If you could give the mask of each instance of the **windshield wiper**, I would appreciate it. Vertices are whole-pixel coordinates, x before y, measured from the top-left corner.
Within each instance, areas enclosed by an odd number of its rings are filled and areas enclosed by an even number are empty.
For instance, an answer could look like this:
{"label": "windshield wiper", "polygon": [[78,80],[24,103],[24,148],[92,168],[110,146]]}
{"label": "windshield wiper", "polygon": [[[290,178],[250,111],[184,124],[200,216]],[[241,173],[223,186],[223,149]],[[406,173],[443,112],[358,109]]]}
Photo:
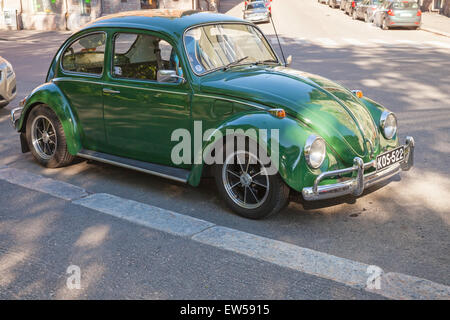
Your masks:
{"label": "windshield wiper", "polygon": [[223,69],[224,70],[226,70],[233,66],[237,65],[238,64],[248,58],[249,58],[249,56],[245,56],[245,57],[239,59],[224,66]]}
{"label": "windshield wiper", "polygon": [[278,61],[273,59],[266,59],[268,60],[257,61],[252,64],[257,65],[271,63],[278,63]]}

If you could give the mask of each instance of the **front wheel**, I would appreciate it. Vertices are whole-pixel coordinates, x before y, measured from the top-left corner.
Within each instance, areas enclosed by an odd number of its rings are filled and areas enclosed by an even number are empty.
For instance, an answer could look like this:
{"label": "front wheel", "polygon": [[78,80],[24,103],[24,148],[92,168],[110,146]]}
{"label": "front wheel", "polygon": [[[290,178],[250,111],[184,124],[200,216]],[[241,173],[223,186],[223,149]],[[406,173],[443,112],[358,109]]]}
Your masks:
{"label": "front wheel", "polygon": [[288,202],[290,190],[281,178],[278,173],[269,175],[267,168],[261,161],[258,156],[244,150],[227,152],[224,163],[215,165],[214,175],[217,187],[221,196],[229,207],[238,214],[246,218],[255,219],[262,219],[274,214],[281,210]]}
{"label": "front wheel", "polygon": [[26,136],[29,147],[35,159],[42,165],[49,168],[55,168],[65,166],[71,163],[74,158],[75,157],[68,152],[66,139],[62,125],[58,118],[52,109],[45,105],[39,105],[31,110],[27,120],[26,129]]}

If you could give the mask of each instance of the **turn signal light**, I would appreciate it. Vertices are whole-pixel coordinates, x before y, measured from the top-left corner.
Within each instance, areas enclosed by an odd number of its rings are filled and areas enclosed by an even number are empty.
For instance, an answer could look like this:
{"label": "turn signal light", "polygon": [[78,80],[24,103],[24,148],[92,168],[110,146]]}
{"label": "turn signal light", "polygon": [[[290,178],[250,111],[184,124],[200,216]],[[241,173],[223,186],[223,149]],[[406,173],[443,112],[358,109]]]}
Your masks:
{"label": "turn signal light", "polygon": [[273,115],[279,118],[284,118],[286,117],[286,113],[284,109],[271,109],[269,112]]}
{"label": "turn signal light", "polygon": [[360,90],[352,90],[352,93],[358,98],[362,98],[363,96],[363,92]]}
{"label": "turn signal light", "polygon": [[396,15],[394,13],[390,8],[387,12],[388,15],[392,16]]}

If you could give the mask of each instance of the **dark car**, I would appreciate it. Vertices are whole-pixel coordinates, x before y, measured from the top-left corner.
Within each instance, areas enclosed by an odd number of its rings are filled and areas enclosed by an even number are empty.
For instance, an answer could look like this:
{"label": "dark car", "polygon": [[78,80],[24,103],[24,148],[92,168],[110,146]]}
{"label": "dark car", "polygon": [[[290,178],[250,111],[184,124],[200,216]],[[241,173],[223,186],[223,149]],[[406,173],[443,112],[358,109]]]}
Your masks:
{"label": "dark car", "polygon": [[364,0],[358,4],[353,12],[353,16],[352,14],[353,19],[362,19],[366,22],[373,22],[374,14],[376,12],[377,8],[381,6],[382,2],[383,1],[377,0]]}
{"label": "dark car", "polygon": [[353,11],[356,9],[357,5],[361,3],[363,1],[361,0],[354,0],[350,1],[346,1],[344,11],[347,14],[351,16],[353,15]]}
{"label": "dark car", "polygon": [[392,0],[383,2],[382,6],[377,10],[374,16],[374,21],[376,25],[380,27],[384,30],[394,27],[410,27],[416,29],[420,27],[421,23],[422,13],[417,2],[415,1],[404,1],[406,0],[398,1],[399,0],[393,1]]}

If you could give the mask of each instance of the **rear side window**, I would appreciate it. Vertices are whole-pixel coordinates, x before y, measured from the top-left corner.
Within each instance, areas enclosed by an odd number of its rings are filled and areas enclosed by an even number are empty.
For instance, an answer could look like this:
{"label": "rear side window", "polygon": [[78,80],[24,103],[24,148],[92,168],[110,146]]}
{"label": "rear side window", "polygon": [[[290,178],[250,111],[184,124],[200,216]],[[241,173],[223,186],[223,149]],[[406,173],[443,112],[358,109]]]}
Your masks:
{"label": "rear side window", "polygon": [[418,4],[415,2],[410,2],[405,1],[401,2],[395,2],[392,4],[392,8],[395,9],[416,9],[418,8]]}
{"label": "rear side window", "polygon": [[63,55],[62,66],[65,71],[97,75],[101,75],[103,71],[106,37],[106,33],[95,33],[83,37],[77,40],[66,49]]}

